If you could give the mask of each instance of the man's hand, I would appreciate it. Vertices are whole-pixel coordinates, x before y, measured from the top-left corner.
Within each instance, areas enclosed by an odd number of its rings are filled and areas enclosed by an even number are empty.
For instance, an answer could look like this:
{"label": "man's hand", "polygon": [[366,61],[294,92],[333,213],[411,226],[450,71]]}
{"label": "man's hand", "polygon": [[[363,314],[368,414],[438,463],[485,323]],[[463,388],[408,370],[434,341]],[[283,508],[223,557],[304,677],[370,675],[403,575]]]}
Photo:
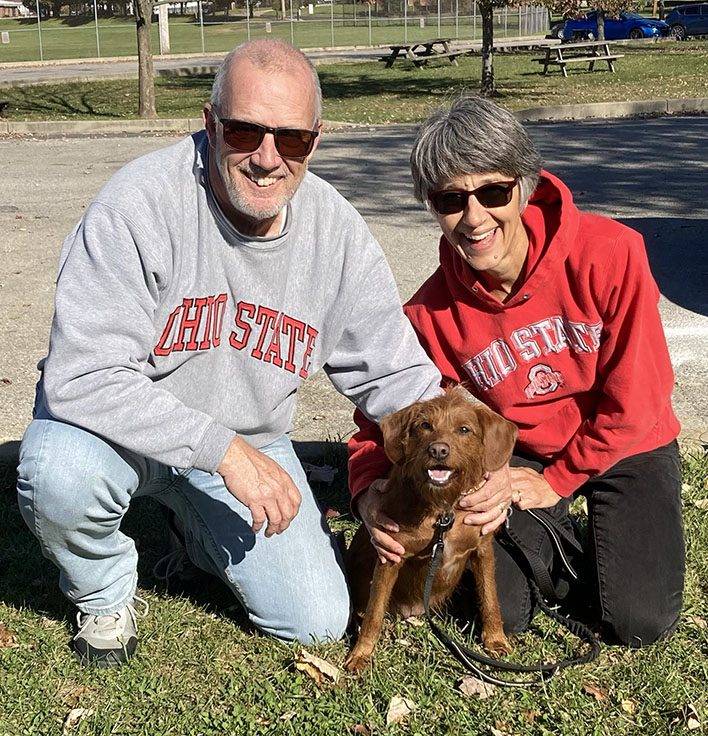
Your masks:
{"label": "man's hand", "polygon": [[481,526],[483,535],[492,533],[506,520],[507,512],[512,502],[512,487],[508,463],[498,470],[486,472],[482,481],[477,487],[468,491],[457,503],[457,507],[468,513],[464,519],[464,524]]}
{"label": "man's hand", "polygon": [[249,508],[253,520],[252,529],[257,534],[267,519],[266,537],[283,532],[298,512],[301,501],[301,494],[286,471],[270,458],[236,436],[232,441],[217,471],[223,478],[227,488],[238,500]]}
{"label": "man's hand", "polygon": [[550,486],[542,474],[528,467],[516,467],[511,469],[511,483],[513,491],[512,497],[515,504],[519,509],[540,508],[546,508],[551,507],[558,503],[561,497]]}
{"label": "man's hand", "polygon": [[398,525],[391,519],[381,512],[382,499],[388,488],[389,481],[385,479],[377,479],[370,485],[368,489],[357,496],[357,509],[370,535],[371,541],[377,552],[382,565],[388,562],[397,563],[401,561],[401,557],[405,552],[405,548],[386,532],[395,533],[399,531]]}

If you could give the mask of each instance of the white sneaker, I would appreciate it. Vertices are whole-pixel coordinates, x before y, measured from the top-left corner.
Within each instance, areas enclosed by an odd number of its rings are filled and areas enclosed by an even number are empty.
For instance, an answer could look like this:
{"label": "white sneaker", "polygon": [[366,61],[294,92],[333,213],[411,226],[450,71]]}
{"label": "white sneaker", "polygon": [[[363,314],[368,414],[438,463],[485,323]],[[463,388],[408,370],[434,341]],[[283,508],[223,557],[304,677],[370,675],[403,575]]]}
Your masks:
{"label": "white sneaker", "polygon": [[[101,615],[86,614],[81,612],[77,612],[77,623],[78,631],[73,640],[74,655],[84,665],[94,663],[101,668],[115,667],[126,663],[129,658],[134,655],[138,647],[137,628],[137,618],[144,618],[149,610],[149,604],[144,600],[135,596],[132,602],[116,613]],[[133,605],[137,602],[143,605],[143,611],[139,614]]]}

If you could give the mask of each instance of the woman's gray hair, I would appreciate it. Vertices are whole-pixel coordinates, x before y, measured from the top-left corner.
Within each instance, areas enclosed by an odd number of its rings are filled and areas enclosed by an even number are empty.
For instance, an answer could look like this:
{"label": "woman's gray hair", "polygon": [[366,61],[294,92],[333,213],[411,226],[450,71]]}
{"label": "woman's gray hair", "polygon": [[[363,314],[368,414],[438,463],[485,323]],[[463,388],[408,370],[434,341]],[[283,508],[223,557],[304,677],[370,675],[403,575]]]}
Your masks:
{"label": "woman's gray hair", "polygon": [[245,56],[257,68],[270,72],[282,72],[292,70],[294,64],[302,64],[311,74],[315,98],[315,122],[321,118],[322,108],[322,96],[319,78],[314,66],[307,56],[298,49],[278,39],[257,39],[257,40],[245,42],[236,47],[225,56],[215,76],[212,87],[210,101],[213,107],[221,110],[221,104],[227,91],[226,86],[229,68],[235,56]]}
{"label": "woman's gray hair", "polygon": [[540,178],[541,159],[533,144],[521,125],[511,113],[492,102],[470,93],[461,93],[448,107],[438,109],[420,126],[410,157],[415,197],[426,206],[429,192],[443,186],[451,179],[462,175],[496,172],[519,179],[520,210],[523,211]]}

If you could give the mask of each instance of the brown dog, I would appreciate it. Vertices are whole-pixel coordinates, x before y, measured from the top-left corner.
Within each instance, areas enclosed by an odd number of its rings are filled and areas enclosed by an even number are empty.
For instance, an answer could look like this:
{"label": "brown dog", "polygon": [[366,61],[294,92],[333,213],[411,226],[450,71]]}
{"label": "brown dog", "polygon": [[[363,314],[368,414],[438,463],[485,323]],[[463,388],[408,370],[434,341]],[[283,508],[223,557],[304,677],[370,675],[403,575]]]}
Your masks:
{"label": "brown dog", "polygon": [[[347,567],[355,612],[363,618],[358,640],[344,665],[348,671],[362,670],[370,658],[378,638],[386,610],[406,617],[423,613],[424,587],[429,567],[438,517],[453,508],[460,497],[478,485],[486,470],[496,470],[509,461],[518,432],[515,426],[484,406],[470,402],[457,386],[436,399],[416,403],[383,419],[381,425],[386,453],[394,464],[381,511],[398,523],[400,531],[393,535],[406,549],[400,563],[381,564],[364,525],[355,534],[347,554]],[[482,628],[482,641],[488,651],[497,654],[511,651],[503,631],[495,581],[492,535],[481,536],[480,527],[463,525],[464,512],[458,511],[453,526],[445,536],[443,557],[438,568],[430,598],[430,607],[439,607],[447,600],[460,580],[468,559],[474,574]]]}

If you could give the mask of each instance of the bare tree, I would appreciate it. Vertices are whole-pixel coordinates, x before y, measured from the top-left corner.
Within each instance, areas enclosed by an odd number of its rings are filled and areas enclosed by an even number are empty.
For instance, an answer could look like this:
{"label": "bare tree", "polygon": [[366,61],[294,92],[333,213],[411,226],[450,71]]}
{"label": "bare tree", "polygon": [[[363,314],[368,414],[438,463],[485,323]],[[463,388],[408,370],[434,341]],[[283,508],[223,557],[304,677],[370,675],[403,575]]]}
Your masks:
{"label": "bare tree", "polygon": [[139,92],[139,117],[147,119],[157,118],[155,102],[154,73],[153,60],[151,46],[151,30],[152,14],[157,0],[135,0],[137,35],[138,57]]}
{"label": "bare tree", "polygon": [[480,95],[487,97],[492,97],[496,91],[494,72],[494,34],[493,21],[495,8],[502,8],[514,4],[514,0],[478,0],[482,23],[482,70]]}

